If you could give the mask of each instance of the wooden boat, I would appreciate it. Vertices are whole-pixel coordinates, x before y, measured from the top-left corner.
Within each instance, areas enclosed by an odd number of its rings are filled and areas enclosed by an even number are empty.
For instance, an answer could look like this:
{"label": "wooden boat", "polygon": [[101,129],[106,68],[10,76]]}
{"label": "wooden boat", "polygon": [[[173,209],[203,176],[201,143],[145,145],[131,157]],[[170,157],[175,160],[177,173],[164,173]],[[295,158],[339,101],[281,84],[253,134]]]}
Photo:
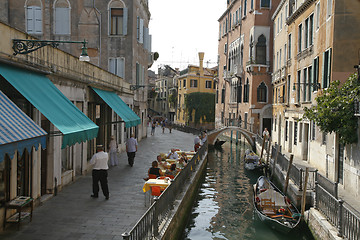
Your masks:
{"label": "wooden boat", "polygon": [[301,215],[298,210],[290,201],[269,179],[264,176],[260,176],[254,186],[254,196],[253,201],[254,205],[254,209],[260,220],[266,223],[272,228],[281,232],[286,233],[297,227],[301,219]]}
{"label": "wooden boat", "polygon": [[264,166],[265,168],[265,163],[264,163],[260,160],[260,156],[259,156],[252,151],[248,149],[245,152],[244,160],[245,162],[245,169],[249,170],[262,169]]}

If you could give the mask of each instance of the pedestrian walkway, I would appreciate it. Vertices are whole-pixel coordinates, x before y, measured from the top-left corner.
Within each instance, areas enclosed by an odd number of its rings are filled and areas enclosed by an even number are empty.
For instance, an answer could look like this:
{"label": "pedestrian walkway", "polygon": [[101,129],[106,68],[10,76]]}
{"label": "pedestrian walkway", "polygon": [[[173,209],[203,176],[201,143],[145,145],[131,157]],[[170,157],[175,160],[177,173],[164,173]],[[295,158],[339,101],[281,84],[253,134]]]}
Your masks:
{"label": "pedestrian walkway", "polygon": [[93,239],[110,240],[122,239],[121,234],[131,229],[134,225],[146,211],[144,194],[142,190],[144,182],[143,178],[146,176],[152,161],[156,160],[156,156],[161,152],[167,152],[173,147],[188,151],[193,149],[193,142],[195,135],[178,131],[173,129],[171,135],[167,128],[163,134],[159,127],[153,136],[150,135],[150,128],[148,128],[148,137],[139,142],[138,150],[133,168],[128,165],[126,153],[120,153],[119,165],[110,169],[108,178],[109,182],[110,200],[105,200],[100,191],[98,200],[90,198],[92,191],[92,186],[91,173],[81,177],[58,193],[58,195],[45,202],[34,210],[32,223],[25,222],[21,224],[20,231],[15,227],[9,225],[4,232],[0,233],[0,239],[5,240],[58,240]]}

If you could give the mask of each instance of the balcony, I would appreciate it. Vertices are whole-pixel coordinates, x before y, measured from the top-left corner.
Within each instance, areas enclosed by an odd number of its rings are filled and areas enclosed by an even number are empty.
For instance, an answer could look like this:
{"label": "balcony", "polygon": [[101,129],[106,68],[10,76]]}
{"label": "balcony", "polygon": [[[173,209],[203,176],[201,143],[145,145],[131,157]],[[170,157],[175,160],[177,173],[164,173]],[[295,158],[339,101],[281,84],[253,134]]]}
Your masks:
{"label": "balcony", "polygon": [[256,60],[252,59],[249,60],[251,61],[247,61],[246,64],[246,71],[249,72],[254,72],[254,71],[257,67],[259,72],[261,68],[266,68],[267,73],[270,69],[270,63],[269,61],[263,62],[257,62]]}

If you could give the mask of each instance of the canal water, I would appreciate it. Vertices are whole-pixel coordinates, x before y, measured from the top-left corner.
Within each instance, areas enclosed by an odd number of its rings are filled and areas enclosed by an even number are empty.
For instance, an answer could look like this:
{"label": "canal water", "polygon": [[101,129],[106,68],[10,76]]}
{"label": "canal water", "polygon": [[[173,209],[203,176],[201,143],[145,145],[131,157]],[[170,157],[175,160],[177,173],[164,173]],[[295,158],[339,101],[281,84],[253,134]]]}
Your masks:
{"label": "canal water", "polygon": [[193,206],[192,212],[188,223],[183,235],[183,239],[200,240],[218,240],[222,239],[235,240],[239,240],[243,239],[248,240],[312,240],[313,238],[305,223],[298,228],[288,234],[283,234],[272,229],[260,221],[253,211],[252,198],[252,186],[260,175],[260,173],[245,170],[242,159],[245,151],[249,146],[242,144],[237,145],[227,142],[222,146],[222,151],[214,150],[209,150],[207,169],[197,198]]}

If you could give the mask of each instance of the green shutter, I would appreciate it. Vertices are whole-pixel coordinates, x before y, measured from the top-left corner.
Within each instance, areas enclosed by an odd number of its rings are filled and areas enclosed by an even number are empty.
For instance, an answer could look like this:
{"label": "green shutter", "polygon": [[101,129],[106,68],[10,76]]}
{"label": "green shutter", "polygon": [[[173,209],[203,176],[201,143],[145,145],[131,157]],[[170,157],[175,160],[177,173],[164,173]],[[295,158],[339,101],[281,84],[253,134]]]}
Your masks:
{"label": "green shutter", "polygon": [[323,52],[322,67],[322,84],[323,88],[327,88],[326,82],[325,71],[325,52]]}
{"label": "green shutter", "polygon": [[327,86],[331,85],[330,84],[331,70],[331,61],[332,51],[331,47],[328,51],[328,59],[327,74]]}
{"label": "green shutter", "polygon": [[316,59],[313,59],[313,65],[312,63],[311,73],[309,75],[310,78],[309,81],[311,85],[311,92],[315,91],[316,89],[317,91],[317,87],[315,86],[316,82],[315,72],[317,71],[315,70],[316,64]]}

